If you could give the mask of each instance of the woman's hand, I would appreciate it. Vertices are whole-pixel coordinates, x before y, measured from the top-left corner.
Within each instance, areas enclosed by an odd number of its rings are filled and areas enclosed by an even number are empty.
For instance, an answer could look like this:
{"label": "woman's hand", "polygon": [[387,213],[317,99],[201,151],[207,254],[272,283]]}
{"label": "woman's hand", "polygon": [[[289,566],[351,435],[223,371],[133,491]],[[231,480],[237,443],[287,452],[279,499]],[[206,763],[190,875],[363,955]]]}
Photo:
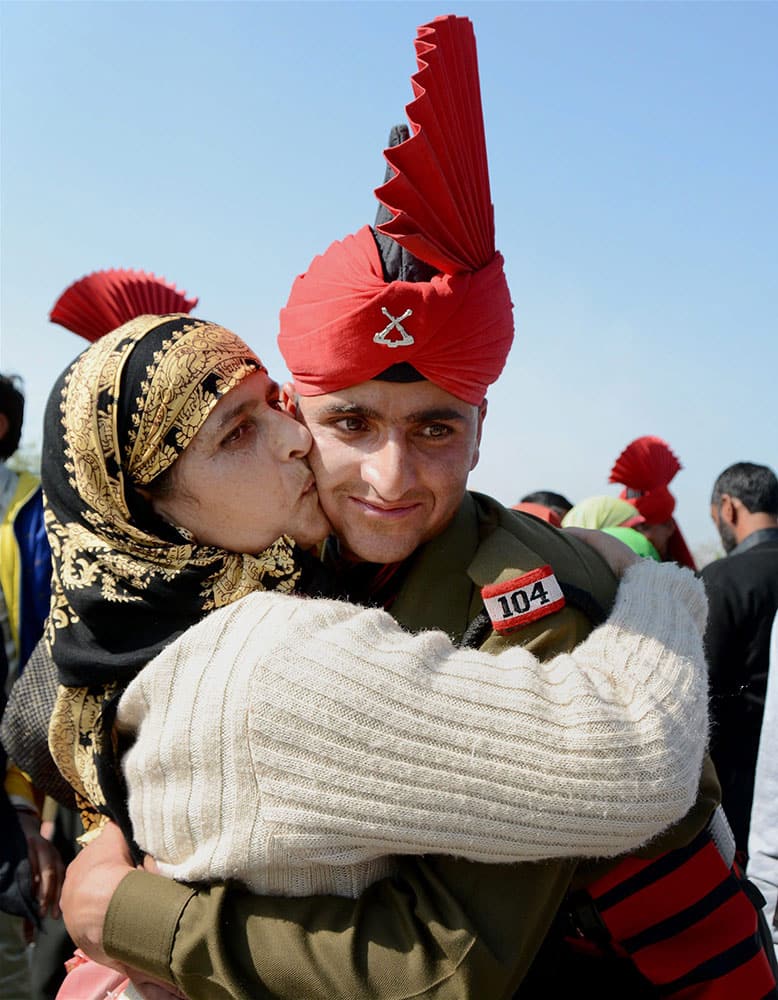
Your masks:
{"label": "woman's hand", "polygon": [[103,950],[102,941],[103,924],[113,892],[128,873],[134,870],[129,850],[120,829],[114,823],[107,823],[101,833],[82,848],[68,867],[62,891],[61,905],[66,927],[75,944],[88,956],[98,963],[119,969],[123,968],[112,961]]}
{"label": "woman's hand", "polygon": [[642,558],[622,542],[614,537],[599,530],[576,527],[569,527],[562,530],[575,536],[597,551],[608,564],[617,578],[621,578],[628,567],[638,562]]}
{"label": "woman's hand", "polygon": [[104,951],[102,935],[104,921],[112,895],[125,876],[134,870],[128,846],[118,826],[109,821],[98,835],[83,848],[68,867],[62,894],[62,908],[66,926],[76,945],[94,961],[128,975],[145,1000],[167,1000],[172,997],[179,998],[185,995],[146,974],[111,959]]}
{"label": "woman's hand", "polygon": [[37,815],[26,809],[17,809],[19,822],[26,839],[32,879],[41,917],[49,915],[56,920],[61,915],[59,901],[65,874],[65,867],[57,848],[41,834],[41,825]]}

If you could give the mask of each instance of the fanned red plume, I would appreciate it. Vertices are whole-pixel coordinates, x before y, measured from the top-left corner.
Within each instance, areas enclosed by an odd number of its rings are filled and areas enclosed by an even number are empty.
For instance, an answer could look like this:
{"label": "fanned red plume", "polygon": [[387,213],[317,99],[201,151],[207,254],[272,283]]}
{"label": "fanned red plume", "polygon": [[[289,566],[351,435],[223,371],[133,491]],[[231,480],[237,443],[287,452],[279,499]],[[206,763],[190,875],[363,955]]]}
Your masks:
{"label": "fanned red plume", "polygon": [[397,173],[374,193],[393,215],[393,220],[376,227],[419,258],[447,274],[477,270],[487,265],[494,257],[494,215],[491,200],[475,38],[470,20],[448,14],[420,27],[415,42],[418,72],[411,77],[415,99],[406,108],[413,134],[407,141],[385,150],[384,157]]}
{"label": "fanned red plume", "polygon": [[625,448],[616,461],[610,474],[609,482],[621,484],[633,490],[644,492],[667,486],[682,467],[679,460],[665,441],[655,436],[644,436],[634,440]]}
{"label": "fanned red plume", "polygon": [[49,319],[92,342],[141,314],[162,315],[169,313],[189,313],[197,304],[198,298],[188,298],[171,283],[150,273],[127,269],[108,269],[90,274],[69,285],[54,305],[49,315]]}

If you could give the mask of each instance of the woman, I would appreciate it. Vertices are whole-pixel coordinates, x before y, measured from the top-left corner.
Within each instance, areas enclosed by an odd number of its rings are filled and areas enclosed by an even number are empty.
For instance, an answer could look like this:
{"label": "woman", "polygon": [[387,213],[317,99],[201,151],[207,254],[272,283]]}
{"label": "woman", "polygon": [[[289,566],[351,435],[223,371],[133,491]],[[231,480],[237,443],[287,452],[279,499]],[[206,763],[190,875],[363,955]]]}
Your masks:
{"label": "woman", "polygon": [[[674,567],[629,570],[611,620],[575,651],[541,666],[526,650],[514,649],[497,656],[456,650],[440,632],[410,637],[383,612],[287,595],[320,590],[314,561],[303,552],[328,530],[305,458],[312,439],[285,411],[277,389],[253,351],[222,327],[183,315],[138,317],[82,353],[54,387],[47,412],[42,472],[55,569],[49,637],[62,682],[50,732],[55,757],[85,804],[128,825],[116,760],[134,731],[140,734],[127,764],[133,830],[141,849],[157,856],[166,873],[188,879],[239,878],[264,891],[291,894],[327,891],[352,895],[391,869],[391,853],[434,851],[502,862],[574,854],[615,855],[649,838],[687,811],[696,792],[706,715],[702,631],[706,606],[700,584]],[[220,741],[188,739],[212,734],[249,736],[224,753]],[[129,684],[119,708],[120,732],[112,726],[116,703]]]}
{"label": "woman", "polygon": [[[105,795],[118,792],[115,753],[105,721],[112,715],[117,695],[155,653],[211,609],[233,601],[258,588],[290,590],[303,579],[304,559],[282,527],[291,528],[304,546],[314,544],[328,529],[304,455],[310,446],[309,432],[283,413],[278,389],[254,354],[237,337],[220,327],[180,315],[165,318],[142,316],[97,341],[69,367],[52,390],[46,416],[42,468],[47,530],[53,549],[53,594],[47,634],[61,684],[49,735],[54,758],[87,808],[89,828],[95,825],[95,812],[113,814]],[[186,467],[193,463],[201,502],[196,509],[197,544],[189,530],[172,523],[165,512],[176,483],[175,468],[179,458]],[[198,434],[219,401],[229,394],[230,401],[204,435]],[[175,489],[178,503],[195,499]],[[210,543],[219,534],[223,547]]]}

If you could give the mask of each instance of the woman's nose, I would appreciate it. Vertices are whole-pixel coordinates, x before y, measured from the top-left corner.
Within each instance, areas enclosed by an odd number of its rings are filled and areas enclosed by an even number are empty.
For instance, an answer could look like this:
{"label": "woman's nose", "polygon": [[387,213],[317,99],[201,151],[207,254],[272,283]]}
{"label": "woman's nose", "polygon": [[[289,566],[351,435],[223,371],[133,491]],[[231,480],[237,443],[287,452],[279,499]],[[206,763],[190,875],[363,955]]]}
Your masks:
{"label": "woman's nose", "polygon": [[280,448],[285,458],[296,459],[305,457],[311,449],[313,439],[307,427],[285,412],[279,410],[276,415],[278,419],[277,428],[279,436],[279,442]]}

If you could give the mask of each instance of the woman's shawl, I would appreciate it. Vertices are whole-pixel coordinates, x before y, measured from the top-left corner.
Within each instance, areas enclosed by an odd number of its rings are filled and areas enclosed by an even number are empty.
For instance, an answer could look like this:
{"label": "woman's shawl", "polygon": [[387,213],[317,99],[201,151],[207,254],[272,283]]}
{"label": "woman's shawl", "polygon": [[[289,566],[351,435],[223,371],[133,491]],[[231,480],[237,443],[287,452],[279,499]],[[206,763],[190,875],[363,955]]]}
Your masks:
{"label": "woman's shawl", "polygon": [[94,343],[62,374],[49,397],[44,430],[42,480],[53,566],[52,603],[46,632],[62,686],[50,727],[51,750],[61,770],[80,795],[103,812],[115,770],[116,746],[109,746],[113,700],[154,655],[208,612],[262,588],[292,592],[302,570],[294,542],[284,535],[257,556],[197,545],[187,533],[161,521],[134,488],[155,482],[188,446],[220,399],[249,375],[265,369],[254,353],[234,334],[214,324],[178,314],[138,317]]}

